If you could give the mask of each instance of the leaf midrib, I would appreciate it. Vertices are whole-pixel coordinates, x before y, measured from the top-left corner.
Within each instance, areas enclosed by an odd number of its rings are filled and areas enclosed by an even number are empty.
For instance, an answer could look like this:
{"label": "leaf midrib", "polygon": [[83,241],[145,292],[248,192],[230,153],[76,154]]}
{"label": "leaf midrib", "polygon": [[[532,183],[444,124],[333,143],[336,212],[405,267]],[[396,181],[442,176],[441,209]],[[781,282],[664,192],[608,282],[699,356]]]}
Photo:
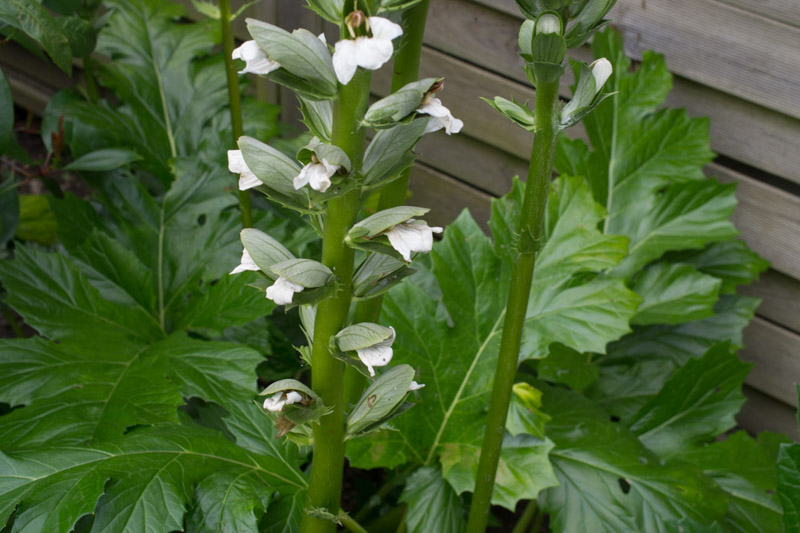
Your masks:
{"label": "leaf midrib", "polygon": [[448,409],[444,416],[424,464],[426,466],[430,464],[434,456],[437,449],[445,428],[456,406],[459,402],[473,371],[490,341],[497,333],[500,325],[504,319],[506,311],[504,310],[500,314],[498,318],[476,353]]}

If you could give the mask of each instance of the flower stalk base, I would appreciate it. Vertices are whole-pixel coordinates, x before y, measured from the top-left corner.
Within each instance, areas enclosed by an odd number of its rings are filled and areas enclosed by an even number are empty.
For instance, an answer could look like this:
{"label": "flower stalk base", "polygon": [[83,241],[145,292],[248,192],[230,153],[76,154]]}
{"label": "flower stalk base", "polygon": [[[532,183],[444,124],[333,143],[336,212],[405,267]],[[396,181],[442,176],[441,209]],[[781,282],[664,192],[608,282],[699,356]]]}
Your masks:
{"label": "flower stalk base", "polygon": [[[330,354],[330,339],[342,329],[347,318],[351,302],[351,283],[354,265],[354,250],[345,244],[345,236],[356,220],[360,204],[360,191],[356,189],[330,201],[324,225],[322,263],[331,269],[337,278],[337,293],[322,301],[317,307],[313,337],[312,358],[312,389],[332,411],[313,426],[313,462],[311,470],[306,508],[322,508],[333,515],[338,512],[341,492],[344,457],[344,412],[346,404],[343,395],[344,363]],[[367,108],[371,75],[368,71],[359,70],[348,84],[340,87],[339,97],[334,110],[333,143],[343,149],[351,161],[362,161],[366,132],[358,125]],[[303,519],[301,530],[305,533],[332,533],[336,528],[333,522],[306,514]]]}
{"label": "flower stalk base", "polygon": [[491,500],[505,429],[506,418],[517,368],[522,333],[532,282],[536,253],[541,246],[542,232],[548,185],[552,174],[558,129],[558,80],[554,83],[540,83],[536,90],[535,101],[536,130],[520,222],[517,252],[512,269],[511,281],[504,325],[477,476],[467,528],[467,533],[483,533],[487,525]]}

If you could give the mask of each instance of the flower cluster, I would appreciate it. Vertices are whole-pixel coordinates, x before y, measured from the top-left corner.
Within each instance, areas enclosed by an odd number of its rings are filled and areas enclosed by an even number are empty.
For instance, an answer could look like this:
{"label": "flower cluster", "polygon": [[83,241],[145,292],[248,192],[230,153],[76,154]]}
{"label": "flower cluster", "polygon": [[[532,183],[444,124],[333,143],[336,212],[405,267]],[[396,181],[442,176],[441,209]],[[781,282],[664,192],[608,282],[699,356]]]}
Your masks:
{"label": "flower cluster", "polygon": [[[350,117],[355,129],[369,127],[377,131],[367,149],[345,151],[334,141],[333,102],[343,94],[344,86],[369,88],[356,75],[359,70],[377,70],[391,59],[403,28],[389,19],[354,11],[343,17],[345,37],[330,47],[324,38],[299,29],[291,33],[263,22],[247,20],[252,39],[233,51],[233,58],[245,61],[241,73],[264,75],[298,93],[304,116],[315,137],[293,157],[249,137],[239,138],[238,149],[228,151],[228,170],[239,175],[239,190],[256,189],[275,202],[332,225],[329,212],[330,200],[345,195],[379,188],[397,178],[413,159],[412,148],[423,135],[443,129],[447,135],[458,133],[464,126],[437,97],[444,84],[440,77],[413,82],[371,105],[361,116]],[[420,218],[428,212],[425,208],[405,206],[382,210],[344,229],[347,237],[339,244],[367,252],[348,285],[336,277],[337,266],[297,257],[266,233],[249,228],[241,232],[243,250],[240,262],[230,273],[258,272],[257,286],[277,305],[299,307],[310,348],[300,348],[301,354],[312,366],[322,343],[329,354],[340,359],[373,381],[347,419],[348,433],[358,435],[378,427],[403,406],[406,395],[425,387],[413,379],[416,371],[406,364],[380,371],[392,361],[396,336],[394,328],[368,322],[347,324],[328,339],[317,339],[314,324],[326,307],[321,304],[347,286],[352,286],[351,298],[363,300],[377,297],[407,276],[415,254],[430,252],[440,227],[430,226]],[[272,383],[264,392],[263,410],[275,418],[279,433],[294,439],[309,438],[307,424],[329,412],[312,390],[293,379]]]}

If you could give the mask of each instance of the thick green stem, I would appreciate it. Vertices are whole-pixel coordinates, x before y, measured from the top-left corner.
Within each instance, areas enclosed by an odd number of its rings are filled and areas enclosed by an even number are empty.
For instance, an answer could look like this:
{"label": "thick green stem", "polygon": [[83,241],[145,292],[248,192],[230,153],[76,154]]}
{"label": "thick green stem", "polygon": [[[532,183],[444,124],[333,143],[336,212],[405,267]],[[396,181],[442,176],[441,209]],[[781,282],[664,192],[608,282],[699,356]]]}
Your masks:
{"label": "thick green stem", "polygon": [[[337,293],[317,305],[312,348],[312,387],[325,405],[334,410],[313,427],[314,450],[308,492],[307,509],[323,509],[333,514],[338,513],[341,491],[344,456],[344,432],[343,363],[331,355],[329,348],[330,339],[343,327],[350,309],[354,253],[344,242],[345,236],[355,221],[360,205],[360,191],[355,189],[329,202],[324,224],[322,262],[334,272],[337,282]],[[349,84],[341,87],[334,110],[333,143],[346,152],[353,166],[353,173],[357,172],[363,157],[365,132],[359,125],[367,108],[370,82],[370,71],[359,70]],[[306,514],[303,519],[301,530],[305,533],[329,533],[335,531],[335,523]]]}
{"label": "thick green stem", "polygon": [[520,344],[531,287],[536,253],[540,247],[547,189],[552,173],[557,136],[558,82],[538,85],[535,97],[536,132],[533,146],[521,216],[518,247],[513,267],[505,320],[479,464],[475,491],[472,501],[467,529],[467,533],[482,533],[486,527],[494,484],[505,428],[506,419],[517,367]]}
{"label": "thick green stem", "polygon": [[[429,4],[429,0],[421,0],[418,4],[403,13],[402,24],[404,31],[400,47],[394,61],[391,91],[395,92],[407,84],[417,80],[419,73],[420,58]],[[404,205],[408,190],[411,168],[404,171],[393,181],[381,189],[378,205],[378,211]],[[346,368],[344,382],[346,402],[355,404],[360,398],[365,386],[365,377],[353,368]],[[379,321],[382,304],[382,296],[359,302],[356,308],[354,323]]]}
{"label": "thick green stem", "polygon": [[537,517],[538,507],[537,501],[535,499],[529,501],[520,517],[514,527],[512,533],[526,533],[533,520],[536,515]]}
{"label": "thick green stem", "polygon": [[[233,61],[232,54],[234,47],[234,38],[231,23],[230,0],[220,0],[219,5],[223,47],[228,89],[230,111],[234,146],[237,146],[239,137],[243,136],[243,125],[238,75]],[[251,199],[248,191],[239,191],[238,195],[242,224],[244,228],[252,227],[253,220],[252,218]]]}

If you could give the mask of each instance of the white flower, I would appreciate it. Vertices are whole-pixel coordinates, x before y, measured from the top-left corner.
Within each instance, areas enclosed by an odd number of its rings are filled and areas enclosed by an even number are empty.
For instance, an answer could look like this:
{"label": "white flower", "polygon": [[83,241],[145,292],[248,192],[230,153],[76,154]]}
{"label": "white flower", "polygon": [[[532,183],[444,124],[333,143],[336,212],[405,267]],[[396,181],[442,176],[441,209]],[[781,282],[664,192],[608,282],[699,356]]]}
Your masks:
{"label": "white flower", "polygon": [[266,409],[272,412],[280,412],[285,405],[297,403],[302,401],[302,395],[295,391],[281,391],[265,399],[263,406]]}
{"label": "white flower", "polygon": [[595,94],[599,93],[613,72],[612,64],[604,57],[593,62],[590,67],[595,80],[596,91]]}
{"label": "white flower", "polygon": [[271,60],[253,39],[245,42],[239,47],[233,50],[232,55],[232,59],[240,59],[246,62],[245,68],[239,74],[251,73],[261,75],[265,75],[281,67],[278,62]]}
{"label": "white flower", "polygon": [[304,288],[303,286],[292,282],[285,278],[279,277],[275,282],[275,283],[266,289],[266,297],[270,299],[279,305],[287,305],[292,303],[294,293],[301,292]]}
{"label": "white flower", "polygon": [[414,391],[421,389],[425,387],[425,384],[420,384],[415,381],[412,380],[411,384],[409,385],[408,390],[409,392]]}
{"label": "white flower", "polygon": [[247,249],[243,249],[242,257],[241,258],[240,263],[235,269],[230,272],[231,275],[240,273],[246,271],[257,271],[260,269],[253,260]]}
{"label": "white flower", "polygon": [[381,17],[368,17],[368,26],[372,33],[371,37],[363,36],[352,39],[343,39],[336,43],[332,59],[333,65],[337,78],[341,84],[346,85],[353,77],[358,67],[370,70],[377,70],[390,59],[394,50],[392,40],[403,34],[401,26]]}
{"label": "white flower", "polygon": [[325,192],[331,184],[330,178],[338,171],[340,165],[331,165],[323,158],[321,163],[316,163],[312,162],[305,165],[301,170],[300,174],[293,179],[294,189],[299,189],[308,184],[313,189],[321,192]]}
{"label": "white flower", "polygon": [[365,348],[357,349],[356,351],[359,358],[367,367],[371,376],[375,376],[374,366],[385,366],[391,361],[393,354],[392,344],[395,339],[395,332],[394,328],[390,327],[392,331],[392,335],[386,340]]}
{"label": "white flower", "polygon": [[392,247],[399,252],[406,262],[411,262],[411,252],[419,252],[426,253],[431,251],[433,243],[432,233],[440,233],[443,231],[441,227],[430,227],[423,221],[418,221],[410,218],[407,222],[399,224],[384,233],[386,234]]}
{"label": "white flower", "polygon": [[239,189],[243,191],[256,187],[263,184],[248,167],[243,157],[241,150],[228,150],[228,165],[229,171],[240,175],[239,184]]}
{"label": "white flower", "polygon": [[463,126],[463,121],[454,117],[448,109],[444,106],[438,98],[432,97],[428,97],[424,103],[417,108],[416,112],[427,114],[431,117],[429,120],[424,133],[428,133],[436,131],[443,128],[448,135],[460,132]]}

